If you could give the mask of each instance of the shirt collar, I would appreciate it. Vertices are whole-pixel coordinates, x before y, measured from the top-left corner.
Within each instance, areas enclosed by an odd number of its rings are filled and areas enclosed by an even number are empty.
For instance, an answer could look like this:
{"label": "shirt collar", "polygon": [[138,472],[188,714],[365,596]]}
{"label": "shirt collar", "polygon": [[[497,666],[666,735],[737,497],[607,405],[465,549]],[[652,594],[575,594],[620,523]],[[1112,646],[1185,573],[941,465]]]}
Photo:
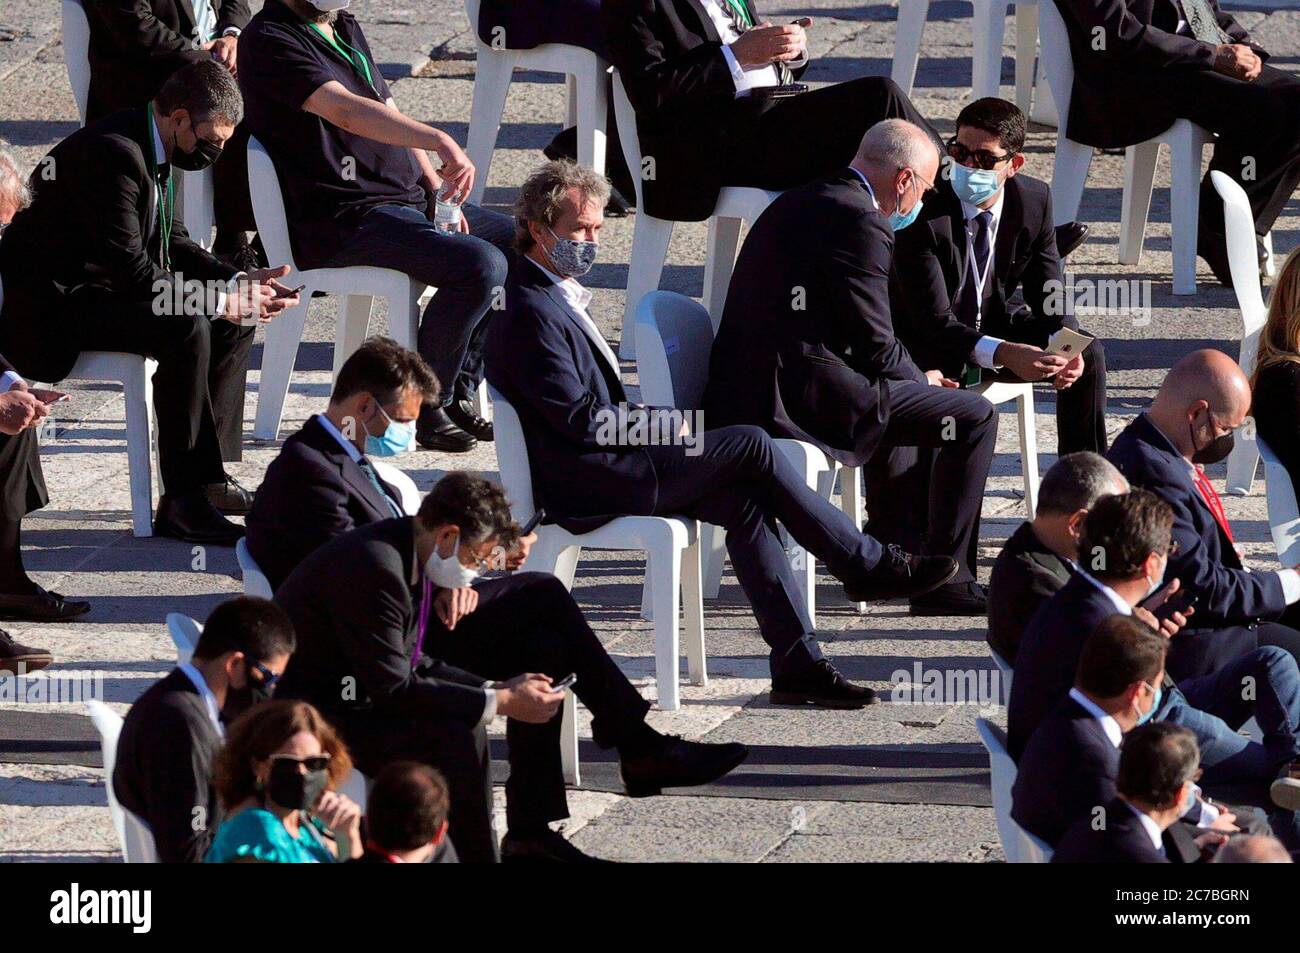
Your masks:
{"label": "shirt collar", "polygon": [[1121,744],[1123,733],[1117,721],[1094,703],[1076,688],[1070,688],[1069,697],[1082,707],[1095,719],[1099,721],[1108,738],[1117,749]]}
{"label": "shirt collar", "polygon": [[593,296],[591,291],[587,289],[574,278],[559,276],[535,260],[530,258],[533,264],[537,267],[557,286],[568,304],[576,309],[586,312]]}
{"label": "shirt collar", "polygon": [[155,164],[160,166],[166,162],[165,150],[157,124],[156,117],[150,110],[155,159]]}
{"label": "shirt collar", "polygon": [[220,709],[215,696],[206,682],[201,672],[190,662],[179,664],[178,669],[186,675],[198,691],[207,708],[210,719],[220,736],[224,737],[225,732],[220,720]]}
{"label": "shirt collar", "polygon": [[981,209],[960,199],[963,215],[967,223],[971,222],[975,217],[983,211],[992,212],[991,226],[996,226],[999,222],[1005,199],[1006,190],[1005,185],[998,192],[994,205],[988,209]]}
{"label": "shirt collar", "polygon": [[1076,564],[1076,568],[1080,574],[1107,597],[1115,608],[1117,613],[1128,616],[1133,614],[1132,608],[1118,593],[1089,574]]}
{"label": "shirt collar", "polygon": [[1163,853],[1164,849],[1163,840],[1163,833],[1158,825],[1151,817],[1131,803],[1124,801],[1126,805],[1140,822],[1156,851]]}
{"label": "shirt collar", "polygon": [[316,415],[316,419],[323,428],[340,444],[351,459],[355,462],[360,462],[362,455],[351,441],[344,436],[324,413]]}
{"label": "shirt collar", "polygon": [[878,212],[880,209],[879,204],[875,197],[874,190],[867,178],[862,172],[853,166],[848,166],[849,170],[855,174],[862,182],[867,189],[873,205]]}

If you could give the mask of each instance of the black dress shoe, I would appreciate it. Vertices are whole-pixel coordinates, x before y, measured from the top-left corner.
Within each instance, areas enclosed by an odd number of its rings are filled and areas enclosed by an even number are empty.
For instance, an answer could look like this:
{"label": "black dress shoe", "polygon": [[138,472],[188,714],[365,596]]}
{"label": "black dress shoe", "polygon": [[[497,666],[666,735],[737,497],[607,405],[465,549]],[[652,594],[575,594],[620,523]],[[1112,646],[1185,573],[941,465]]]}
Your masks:
{"label": "black dress shoe", "polygon": [[857,709],[880,703],[880,699],[872,689],[851,682],[843,677],[827,659],[820,659],[812,665],[796,673],[773,677],[769,701],[774,705],[809,705],[837,709]]}
{"label": "black dress shoe", "polygon": [[954,559],[944,556],[918,556],[907,553],[895,544],[889,544],[878,563],[860,584],[845,584],[845,593],[852,602],[880,601],[919,595],[942,586],[955,576],[959,567]]}
{"label": "black dress shoe", "polygon": [[469,400],[463,399],[455,401],[445,409],[450,420],[462,430],[470,434],[479,441],[489,442],[493,440],[493,423],[476,414],[473,409],[473,403]]}
{"label": "black dress shoe", "polygon": [[195,543],[233,546],[245,533],[244,527],[228,520],[219,512],[202,492],[195,492],[181,496],[165,496],[160,500],[154,522],[154,534]]}
{"label": "black dress shoe", "polygon": [[235,478],[227,475],[223,482],[205,485],[204,492],[207,498],[219,512],[230,515],[245,515],[251,510],[254,499],[254,493],[241,485]]}
{"label": "black dress shoe", "polygon": [[647,753],[620,758],[620,774],[629,797],[641,797],[658,795],[664,787],[687,787],[710,783],[727,774],[747,758],[749,751],[745,745],[737,743],[712,744],[688,741],[676,736],[665,736],[662,745]]}
{"label": "black dress shoe", "polygon": [[445,408],[434,408],[426,405],[421,411],[417,427],[416,442],[424,449],[455,453],[470,452],[477,444],[477,439],[460,428],[450,417]]}
{"label": "black dress shoe", "polygon": [[1090,229],[1089,225],[1075,221],[1066,223],[1056,227],[1055,232],[1059,256],[1061,260],[1065,259],[1085,241]]}
{"label": "black dress shoe", "polygon": [[48,650],[27,646],[16,642],[8,632],[0,629],[0,671],[9,671],[15,673],[20,671],[29,672],[40,670],[51,664],[53,659],[52,655]]}
{"label": "black dress shoe", "polygon": [[585,864],[608,864],[613,862],[589,856],[573,845],[560,834],[549,829],[543,834],[521,838],[508,831],[502,841],[501,848],[501,862],[535,862]]}
{"label": "black dress shoe", "polygon": [[85,614],[90,610],[90,602],[66,600],[61,594],[45,590],[37,585],[35,594],[19,595],[0,595],[0,619],[45,622],[66,621]]}
{"label": "black dress shoe", "polygon": [[973,582],[947,584],[911,600],[910,612],[911,616],[986,616],[988,607],[987,590],[981,584]]}

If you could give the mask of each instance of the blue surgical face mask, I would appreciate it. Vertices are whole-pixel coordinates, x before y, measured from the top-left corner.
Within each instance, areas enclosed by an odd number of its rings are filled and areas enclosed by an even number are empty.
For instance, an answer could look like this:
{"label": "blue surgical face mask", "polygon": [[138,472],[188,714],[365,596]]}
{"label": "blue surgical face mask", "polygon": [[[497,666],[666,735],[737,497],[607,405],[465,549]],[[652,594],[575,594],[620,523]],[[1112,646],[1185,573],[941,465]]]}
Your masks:
{"label": "blue surgical face mask", "polygon": [[[909,213],[901,213],[896,209],[889,217],[889,222],[893,231],[897,232],[911,225],[918,218],[924,203],[919,197]],[[915,186],[917,178],[914,172],[911,183]]]}
{"label": "blue surgical face mask", "polygon": [[1154,716],[1160,705],[1162,697],[1162,686],[1157,684],[1153,690],[1154,694],[1152,704],[1150,708],[1145,713],[1139,712],[1137,724],[1140,725],[1144,724],[1151,720]]}
{"label": "blue surgical face mask", "polygon": [[973,169],[963,165],[954,163],[952,167],[951,181],[954,192],[960,200],[978,207],[995,196],[1001,187],[997,171]]}
{"label": "blue surgical face mask", "polygon": [[587,274],[594,265],[598,250],[598,243],[593,241],[581,241],[561,238],[548,228],[555,240],[555,244],[548,255],[557,273],[564,277],[578,278]]}
{"label": "blue surgical face mask", "polygon": [[365,452],[367,456],[389,457],[398,455],[409,450],[415,436],[415,422],[394,422],[380,406],[380,412],[388,422],[384,433],[376,437],[369,433],[368,426],[365,442]]}

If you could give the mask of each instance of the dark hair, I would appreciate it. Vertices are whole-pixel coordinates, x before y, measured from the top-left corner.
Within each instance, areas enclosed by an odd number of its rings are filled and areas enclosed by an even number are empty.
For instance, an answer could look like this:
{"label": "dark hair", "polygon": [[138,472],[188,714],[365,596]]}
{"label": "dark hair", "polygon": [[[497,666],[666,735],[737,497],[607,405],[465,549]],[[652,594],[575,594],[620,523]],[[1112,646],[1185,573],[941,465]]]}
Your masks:
{"label": "dark hair", "polygon": [[1167,503],[1150,491],[1134,488],[1128,494],[1108,496],[1098,500],[1085,519],[1079,546],[1079,561],[1085,571],[1103,580],[1121,580],[1134,578],[1142,572],[1143,563],[1151,553],[1167,553],[1170,549],[1173,511]]}
{"label": "dark hair", "polygon": [[387,405],[398,399],[409,389],[416,389],[425,403],[436,401],[440,393],[440,383],[423,358],[414,351],[404,348],[391,338],[374,337],[367,340],[345,361],[336,378],[330,402],[339,402],[359,393],[368,392],[382,405]]}
{"label": "dark hair", "polygon": [[307,732],[317,738],[323,751],[330,756],[328,789],[335,790],[351,770],[352,762],[345,746],[332,727],[311,704],[302,701],[288,700],[273,700],[251,707],[236,719],[229,729],[225,743],[217,757],[214,774],[214,785],[222,805],[228,810],[257,793],[254,762],[265,761],[298,733]]}
{"label": "dark hair", "polygon": [[972,102],[963,108],[957,116],[955,127],[958,132],[965,126],[979,129],[989,134],[998,136],[1001,145],[1010,155],[1023,151],[1026,135],[1026,119],[1024,114],[1015,104],[997,97],[986,97]]}
{"label": "dark hair", "polygon": [[410,761],[399,761],[390,764],[380,772],[368,794],[365,817],[369,839],[384,850],[394,852],[414,850],[430,843],[447,819],[450,805],[447,784],[439,772],[426,765]]}
{"label": "dark hair", "polygon": [[229,652],[242,652],[253,660],[261,662],[280,656],[292,654],[296,647],[296,638],[291,620],[279,605],[266,599],[241,595],[220,604],[209,615],[194,651],[194,657],[202,659],[215,659]]}
{"label": "dark hair", "polygon": [[1115,486],[1123,484],[1124,479],[1117,469],[1101,455],[1086,450],[1062,456],[1044,475],[1040,484],[1037,512],[1041,513],[1072,514],[1080,510],[1091,510],[1101,497],[1114,494]]}
{"label": "dark hair", "polygon": [[178,108],[187,109],[194,125],[207,121],[236,125],[243,119],[243,102],[238,84],[227,69],[216,61],[205,59],[185,66],[173,73],[164,83],[154,99],[157,112],[161,115],[168,115]]}
{"label": "dark hair", "polygon": [[1130,686],[1139,681],[1151,684],[1164,668],[1167,646],[1167,641],[1135,617],[1116,614],[1102,621],[1085,641],[1076,672],[1075,686],[1091,697],[1107,699],[1119,696]]}
{"label": "dark hair", "polygon": [[448,474],[436,483],[421,504],[417,517],[426,530],[448,524],[458,526],[464,542],[474,544],[491,538],[504,548],[513,545],[521,529],[513,520],[509,505],[502,487],[465,471],[457,471]]}
{"label": "dark hair", "polygon": [[1137,727],[1127,734],[1122,743],[1116,786],[1120,794],[1149,806],[1161,808],[1172,806],[1182,785],[1193,779],[1199,766],[1199,751],[1194,733],[1186,727],[1168,722],[1154,721]]}

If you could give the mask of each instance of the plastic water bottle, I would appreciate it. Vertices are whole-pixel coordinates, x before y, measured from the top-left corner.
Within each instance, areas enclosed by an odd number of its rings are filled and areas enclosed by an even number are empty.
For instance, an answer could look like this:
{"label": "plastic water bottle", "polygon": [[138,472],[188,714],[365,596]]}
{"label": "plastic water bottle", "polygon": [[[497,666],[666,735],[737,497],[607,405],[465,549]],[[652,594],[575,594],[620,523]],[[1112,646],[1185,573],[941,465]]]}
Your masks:
{"label": "plastic water bottle", "polygon": [[451,200],[451,186],[444,186],[438,193],[435,206],[435,216],[434,223],[437,230],[446,233],[458,233],[461,214],[460,204]]}

